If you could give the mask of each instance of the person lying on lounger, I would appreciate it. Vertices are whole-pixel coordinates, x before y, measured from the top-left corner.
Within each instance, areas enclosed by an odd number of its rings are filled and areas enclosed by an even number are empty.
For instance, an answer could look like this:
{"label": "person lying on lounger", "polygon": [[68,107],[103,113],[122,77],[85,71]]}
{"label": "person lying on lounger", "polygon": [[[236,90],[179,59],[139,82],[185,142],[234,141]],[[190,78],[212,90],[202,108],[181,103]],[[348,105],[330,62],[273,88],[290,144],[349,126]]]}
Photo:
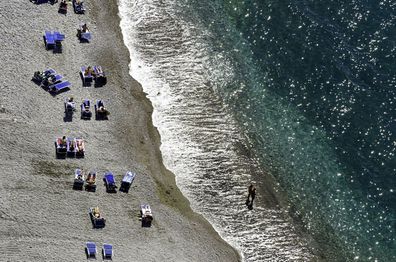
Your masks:
{"label": "person lying on lounger", "polygon": [[93,213],[94,217],[99,218],[100,216],[100,212],[98,207],[96,207],[93,209]]}
{"label": "person lying on lounger", "polygon": [[77,148],[79,152],[83,152],[84,151],[83,142],[81,141],[77,141]]}
{"label": "person lying on lounger", "polygon": [[70,144],[70,151],[74,151],[75,145],[74,141],[71,141]]}

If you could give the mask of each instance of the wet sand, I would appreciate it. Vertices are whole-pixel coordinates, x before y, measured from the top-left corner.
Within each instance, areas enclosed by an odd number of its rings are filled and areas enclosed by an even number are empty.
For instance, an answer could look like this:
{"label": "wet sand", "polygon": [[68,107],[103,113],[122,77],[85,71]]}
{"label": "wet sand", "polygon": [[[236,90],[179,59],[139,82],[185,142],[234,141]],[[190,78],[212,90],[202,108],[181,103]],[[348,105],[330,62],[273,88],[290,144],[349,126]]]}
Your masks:
{"label": "wet sand", "polygon": [[[173,175],[164,168],[159,148],[160,137],[151,120],[152,107],[139,84],[129,76],[129,54],[123,43],[119,25],[118,8],[115,1],[96,0],[86,2],[87,13],[83,15],[73,14],[71,2],[66,16],[57,12],[59,4],[51,5],[47,3],[36,5],[26,0],[5,1],[0,9],[0,32],[2,36],[1,60],[0,135],[0,162],[2,173],[0,184],[0,249],[2,253],[1,261],[85,261],[84,244],[88,241],[96,242],[99,248],[104,243],[114,244],[114,261],[239,261],[240,257],[235,250],[225,243],[207,222],[199,215],[192,212],[187,201],[176,187]],[[70,91],[53,96],[30,80],[33,73],[51,67],[73,84]],[[82,159],[55,159],[54,138],[64,135],[73,137],[82,136],[86,142],[86,156]],[[127,170],[134,170],[138,174],[129,193],[107,194],[101,179],[104,171],[113,171],[118,185]],[[111,114],[108,121],[96,121],[94,117],[88,121],[80,120],[80,102],[86,98],[93,100],[104,99]],[[79,72],[81,65],[102,65],[108,77],[108,83],[103,87],[83,87]],[[72,190],[75,168],[95,171],[99,174],[96,193]],[[57,54],[45,49],[42,35],[45,30],[57,30],[66,35],[62,53]],[[105,229],[93,230],[88,213],[88,208],[98,205],[107,221]],[[154,220],[151,228],[142,228],[139,219],[139,207],[140,203],[149,203],[153,209]],[[73,96],[78,105],[72,122],[64,122],[64,98]],[[76,36],[76,29],[81,22],[87,23],[93,36],[91,43],[80,43]]]}

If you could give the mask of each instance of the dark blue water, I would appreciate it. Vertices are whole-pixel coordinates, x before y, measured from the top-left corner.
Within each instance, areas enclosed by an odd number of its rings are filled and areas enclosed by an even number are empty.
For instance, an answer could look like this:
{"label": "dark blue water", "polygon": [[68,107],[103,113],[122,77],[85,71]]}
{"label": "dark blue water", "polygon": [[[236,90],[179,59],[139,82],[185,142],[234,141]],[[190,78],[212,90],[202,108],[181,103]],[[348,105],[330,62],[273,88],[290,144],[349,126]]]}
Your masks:
{"label": "dark blue water", "polygon": [[[287,192],[293,207],[294,215],[300,218],[308,231],[313,234],[318,242],[331,247],[326,252],[337,249],[347,259],[396,261],[396,161],[395,157],[396,143],[396,26],[396,1],[267,1],[263,0],[241,1],[236,0],[212,3],[213,8],[222,19],[223,27],[213,22],[210,27],[217,33],[213,49],[224,48],[233,54],[233,62],[241,69],[231,85],[217,85],[226,103],[230,105],[252,142],[252,147],[263,166],[279,180],[281,185]],[[217,18],[202,12],[203,20],[215,22]]]}

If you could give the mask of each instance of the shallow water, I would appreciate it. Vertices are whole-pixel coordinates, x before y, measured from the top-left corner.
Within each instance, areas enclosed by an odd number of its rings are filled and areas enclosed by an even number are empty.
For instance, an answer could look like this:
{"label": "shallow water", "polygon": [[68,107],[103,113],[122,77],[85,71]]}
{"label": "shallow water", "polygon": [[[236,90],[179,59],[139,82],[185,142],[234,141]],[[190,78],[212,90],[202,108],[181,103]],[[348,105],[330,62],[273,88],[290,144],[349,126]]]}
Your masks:
{"label": "shallow water", "polygon": [[[153,119],[161,134],[162,144],[161,148],[166,166],[175,173],[178,185],[191,202],[194,209],[203,214],[223,237],[240,251],[246,261],[305,261],[320,253],[326,260],[344,259],[390,261],[395,259],[396,250],[395,233],[395,206],[396,164],[394,156],[396,146],[395,67],[395,4],[387,1],[353,1],[347,4],[340,1],[170,1],[142,1],[120,0],[121,25],[126,43],[131,53],[131,73],[143,86],[154,106]],[[290,207],[278,207],[273,200],[271,205],[259,195],[267,173],[273,175],[287,194]],[[253,180],[260,188],[255,210],[249,212],[245,207],[246,187]],[[304,231],[287,217],[286,209],[304,225]],[[304,232],[314,237],[318,248]]]}

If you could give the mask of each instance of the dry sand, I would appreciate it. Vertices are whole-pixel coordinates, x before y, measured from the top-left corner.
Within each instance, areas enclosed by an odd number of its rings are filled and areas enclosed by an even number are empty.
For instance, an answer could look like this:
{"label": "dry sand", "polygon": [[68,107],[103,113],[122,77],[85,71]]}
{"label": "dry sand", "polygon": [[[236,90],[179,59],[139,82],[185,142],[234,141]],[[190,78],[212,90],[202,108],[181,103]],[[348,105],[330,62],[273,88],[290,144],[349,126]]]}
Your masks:
{"label": "dry sand", "polygon": [[[236,251],[226,244],[203,218],[190,210],[188,203],[176,187],[174,177],[163,166],[159,149],[160,138],[151,121],[152,108],[140,86],[128,73],[129,53],[123,44],[119,26],[118,8],[115,0],[86,1],[87,15],[73,14],[71,3],[67,16],[57,13],[58,5],[42,4],[36,5],[26,0],[2,1],[0,8],[1,59],[0,142],[0,162],[1,168],[0,191],[0,261],[85,261],[84,245],[86,241],[95,241],[99,247],[104,243],[114,244],[114,261],[236,261],[240,259]],[[84,98],[105,100],[111,113],[108,121],[84,121],[79,118],[79,109],[74,115],[73,122],[64,122],[63,100],[71,94],[78,103]],[[53,68],[73,84],[71,90],[53,97],[30,80],[34,71],[43,70],[49,67]],[[56,136],[83,136],[86,141],[86,157],[82,159],[70,159],[60,160],[55,158],[54,141]],[[102,174],[109,170],[115,173],[118,184],[126,170],[136,171],[138,175],[129,193],[107,194],[101,180]],[[80,65],[102,65],[108,76],[108,84],[102,88],[83,87],[79,74]],[[97,193],[72,190],[73,173],[75,168],[97,171],[99,175]],[[45,50],[42,37],[44,30],[57,30],[66,35],[61,55]],[[92,206],[99,206],[107,220],[107,226],[101,230],[93,230],[87,211]],[[152,228],[142,228],[139,219],[139,204],[148,202],[152,207],[154,219]],[[76,29],[80,22],[87,22],[93,35],[91,43],[81,44],[76,37]]]}

